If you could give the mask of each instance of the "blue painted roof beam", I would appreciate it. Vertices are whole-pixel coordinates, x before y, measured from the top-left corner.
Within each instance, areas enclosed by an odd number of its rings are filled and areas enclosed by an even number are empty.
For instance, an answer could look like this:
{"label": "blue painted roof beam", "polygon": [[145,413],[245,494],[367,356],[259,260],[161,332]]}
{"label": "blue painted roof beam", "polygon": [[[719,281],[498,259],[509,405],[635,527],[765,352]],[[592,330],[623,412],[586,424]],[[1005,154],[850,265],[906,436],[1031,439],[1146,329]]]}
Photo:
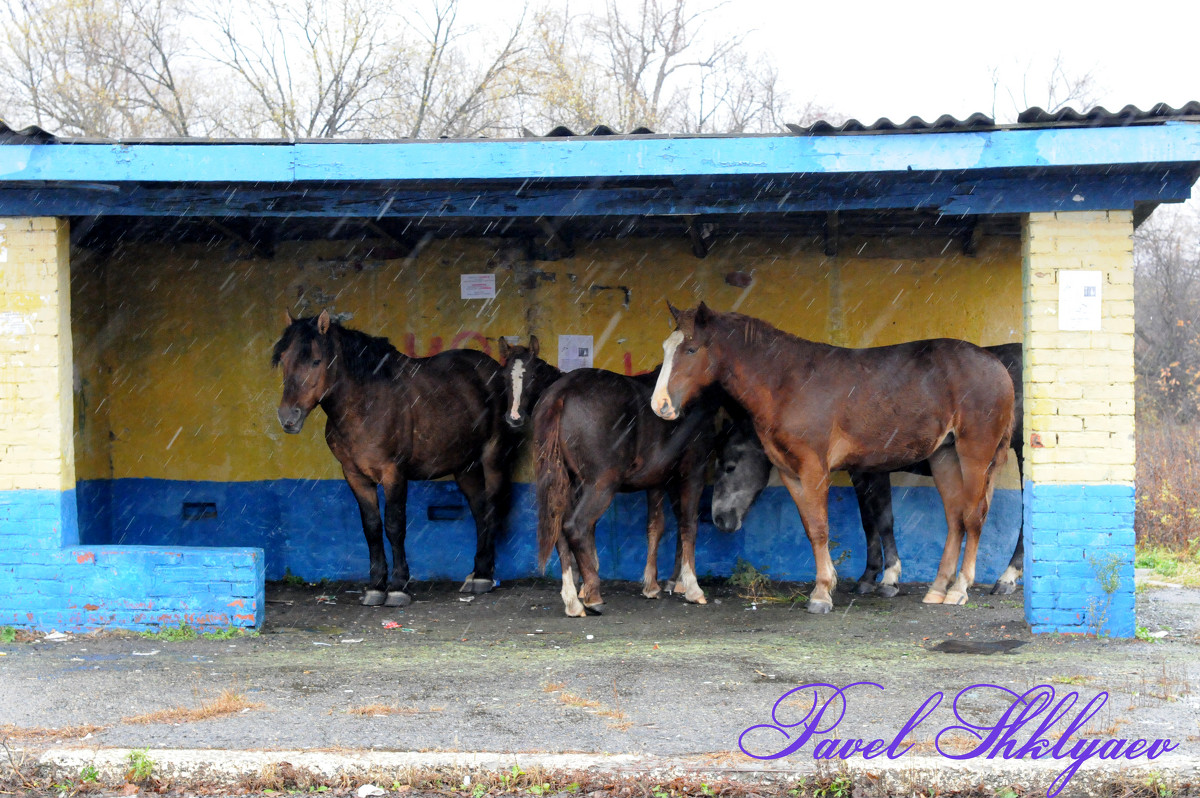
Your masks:
{"label": "blue painted roof beam", "polygon": [[860,175],[749,176],[638,181],[476,181],[423,183],[335,182],[297,184],[141,183],[0,183],[0,215],[230,217],[344,217],[409,219],[579,217],[658,215],[756,214],[761,215],[863,210],[928,210],[953,215],[968,215],[1075,210],[1133,209],[1140,204],[1187,200],[1200,165],[1152,168],[990,170],[986,172],[893,173]]}
{"label": "blue painted roof beam", "polygon": [[376,143],[279,143],[49,144],[0,146],[0,180],[179,183],[290,183],[312,181],[392,181],[682,177],[726,175],[838,175],[916,171],[927,172],[1049,167],[1075,168],[1114,165],[1193,165],[1200,161],[1200,124],[1168,121],[1164,124],[1089,128],[1008,129],[972,132],[817,136],[671,137],[384,142]]}

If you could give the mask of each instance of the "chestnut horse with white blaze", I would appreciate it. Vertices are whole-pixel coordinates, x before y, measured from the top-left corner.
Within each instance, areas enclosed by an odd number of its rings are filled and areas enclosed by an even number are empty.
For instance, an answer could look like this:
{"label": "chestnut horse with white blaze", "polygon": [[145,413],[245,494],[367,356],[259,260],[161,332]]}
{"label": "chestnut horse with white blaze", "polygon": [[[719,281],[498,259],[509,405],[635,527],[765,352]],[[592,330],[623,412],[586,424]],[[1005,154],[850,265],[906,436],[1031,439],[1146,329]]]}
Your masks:
{"label": "chestnut horse with white blaze", "polygon": [[[831,471],[890,472],[926,459],[945,508],[948,532],[938,572],[923,600],[927,603],[964,604],[974,577],[978,540],[988,511],[996,474],[1007,458],[1014,417],[1014,384],[1000,360],[982,348],[958,339],[934,339],[866,349],[850,349],[809,341],[783,332],[763,321],[735,313],[717,313],[703,304],[684,312],[668,305],[678,327],[664,342],[664,363],[651,400],[655,413],[672,421],[704,388],[717,383],[746,410],[768,457],[797,505],[816,563],[816,584],[807,606],[810,613],[830,612],[836,573],[828,551],[828,480]],[[964,534],[967,540],[961,570],[955,575]]]}

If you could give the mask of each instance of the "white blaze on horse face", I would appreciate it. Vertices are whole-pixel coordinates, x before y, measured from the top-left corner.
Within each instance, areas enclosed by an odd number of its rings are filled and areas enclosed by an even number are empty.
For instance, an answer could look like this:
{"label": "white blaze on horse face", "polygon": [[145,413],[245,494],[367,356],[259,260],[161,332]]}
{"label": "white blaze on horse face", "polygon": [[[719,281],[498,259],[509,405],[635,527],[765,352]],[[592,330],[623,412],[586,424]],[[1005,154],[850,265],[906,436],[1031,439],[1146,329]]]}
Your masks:
{"label": "white blaze on horse face", "polygon": [[677,349],[683,339],[683,333],[677,330],[669,335],[663,344],[664,354],[663,364],[651,400],[652,408],[656,414],[665,419],[672,420],[678,415],[678,409],[673,407],[667,391],[667,386],[672,370],[674,357]]}
{"label": "white blaze on horse face", "polygon": [[514,421],[520,420],[519,408],[523,387],[523,377],[525,368],[524,362],[520,360],[516,360],[513,367],[512,374],[512,386],[513,402],[510,411],[510,418]]}

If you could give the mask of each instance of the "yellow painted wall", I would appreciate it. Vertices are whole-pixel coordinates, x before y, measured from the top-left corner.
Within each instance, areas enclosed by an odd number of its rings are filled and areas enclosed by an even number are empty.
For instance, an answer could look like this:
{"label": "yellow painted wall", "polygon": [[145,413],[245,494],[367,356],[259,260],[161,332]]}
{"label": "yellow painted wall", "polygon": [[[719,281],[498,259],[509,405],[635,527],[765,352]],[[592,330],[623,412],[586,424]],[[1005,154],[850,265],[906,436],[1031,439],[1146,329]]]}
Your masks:
{"label": "yellow painted wall", "polygon": [[[960,244],[950,240],[842,241],[840,256],[827,258],[813,240],[748,237],[717,241],[707,258],[695,259],[684,236],[674,239],[622,239],[578,244],[575,257],[553,262],[523,262],[496,240],[438,240],[413,259],[373,260],[361,243],[285,244],[271,260],[250,258],[235,247],[137,245],[110,256],[76,253],[72,267],[76,369],[77,469],[82,479],[145,477],[184,480],[242,481],[287,478],[340,479],[340,470],[324,443],[319,411],[299,436],[285,436],[274,417],[281,389],[280,373],[269,368],[270,349],[285,325],[285,308],[308,315],[324,308],[353,315],[347,325],[390,338],[402,351],[427,355],[437,344],[495,350],[497,336],[539,334],[546,358],[555,362],[557,334],[594,335],[597,367],[636,372],[650,369],[661,360],[661,344],[671,328],[664,300],[686,308],[703,299],[716,310],[735,310],[757,316],[798,335],[848,346],[871,346],[933,336],[961,337],[987,346],[1021,339],[1021,251],[1017,238],[984,238],[975,257],[962,256]],[[459,274],[495,271],[498,293],[494,301],[459,299]],[[725,276],[736,270],[754,276],[748,289],[727,285]],[[595,285],[629,288],[628,308],[623,290],[594,290]]]}

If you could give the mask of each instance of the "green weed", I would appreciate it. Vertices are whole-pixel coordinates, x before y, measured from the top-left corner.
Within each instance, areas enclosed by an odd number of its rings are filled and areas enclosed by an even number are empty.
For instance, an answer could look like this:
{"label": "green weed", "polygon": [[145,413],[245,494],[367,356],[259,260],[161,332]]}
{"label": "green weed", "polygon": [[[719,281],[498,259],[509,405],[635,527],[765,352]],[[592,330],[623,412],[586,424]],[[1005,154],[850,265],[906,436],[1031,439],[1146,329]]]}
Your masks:
{"label": "green weed", "polygon": [[9,626],[0,627],[0,642],[7,643],[12,643],[16,641],[17,631],[14,627]]}
{"label": "green weed", "polygon": [[132,783],[141,783],[147,781],[152,777],[154,770],[154,762],[148,754],[148,748],[132,750],[128,756],[129,768],[126,774],[126,779]]}
{"label": "green weed", "polygon": [[141,632],[140,636],[144,638],[172,642],[183,641],[196,639],[198,635],[197,631],[188,624],[184,623],[177,627],[165,627],[153,632]]}

